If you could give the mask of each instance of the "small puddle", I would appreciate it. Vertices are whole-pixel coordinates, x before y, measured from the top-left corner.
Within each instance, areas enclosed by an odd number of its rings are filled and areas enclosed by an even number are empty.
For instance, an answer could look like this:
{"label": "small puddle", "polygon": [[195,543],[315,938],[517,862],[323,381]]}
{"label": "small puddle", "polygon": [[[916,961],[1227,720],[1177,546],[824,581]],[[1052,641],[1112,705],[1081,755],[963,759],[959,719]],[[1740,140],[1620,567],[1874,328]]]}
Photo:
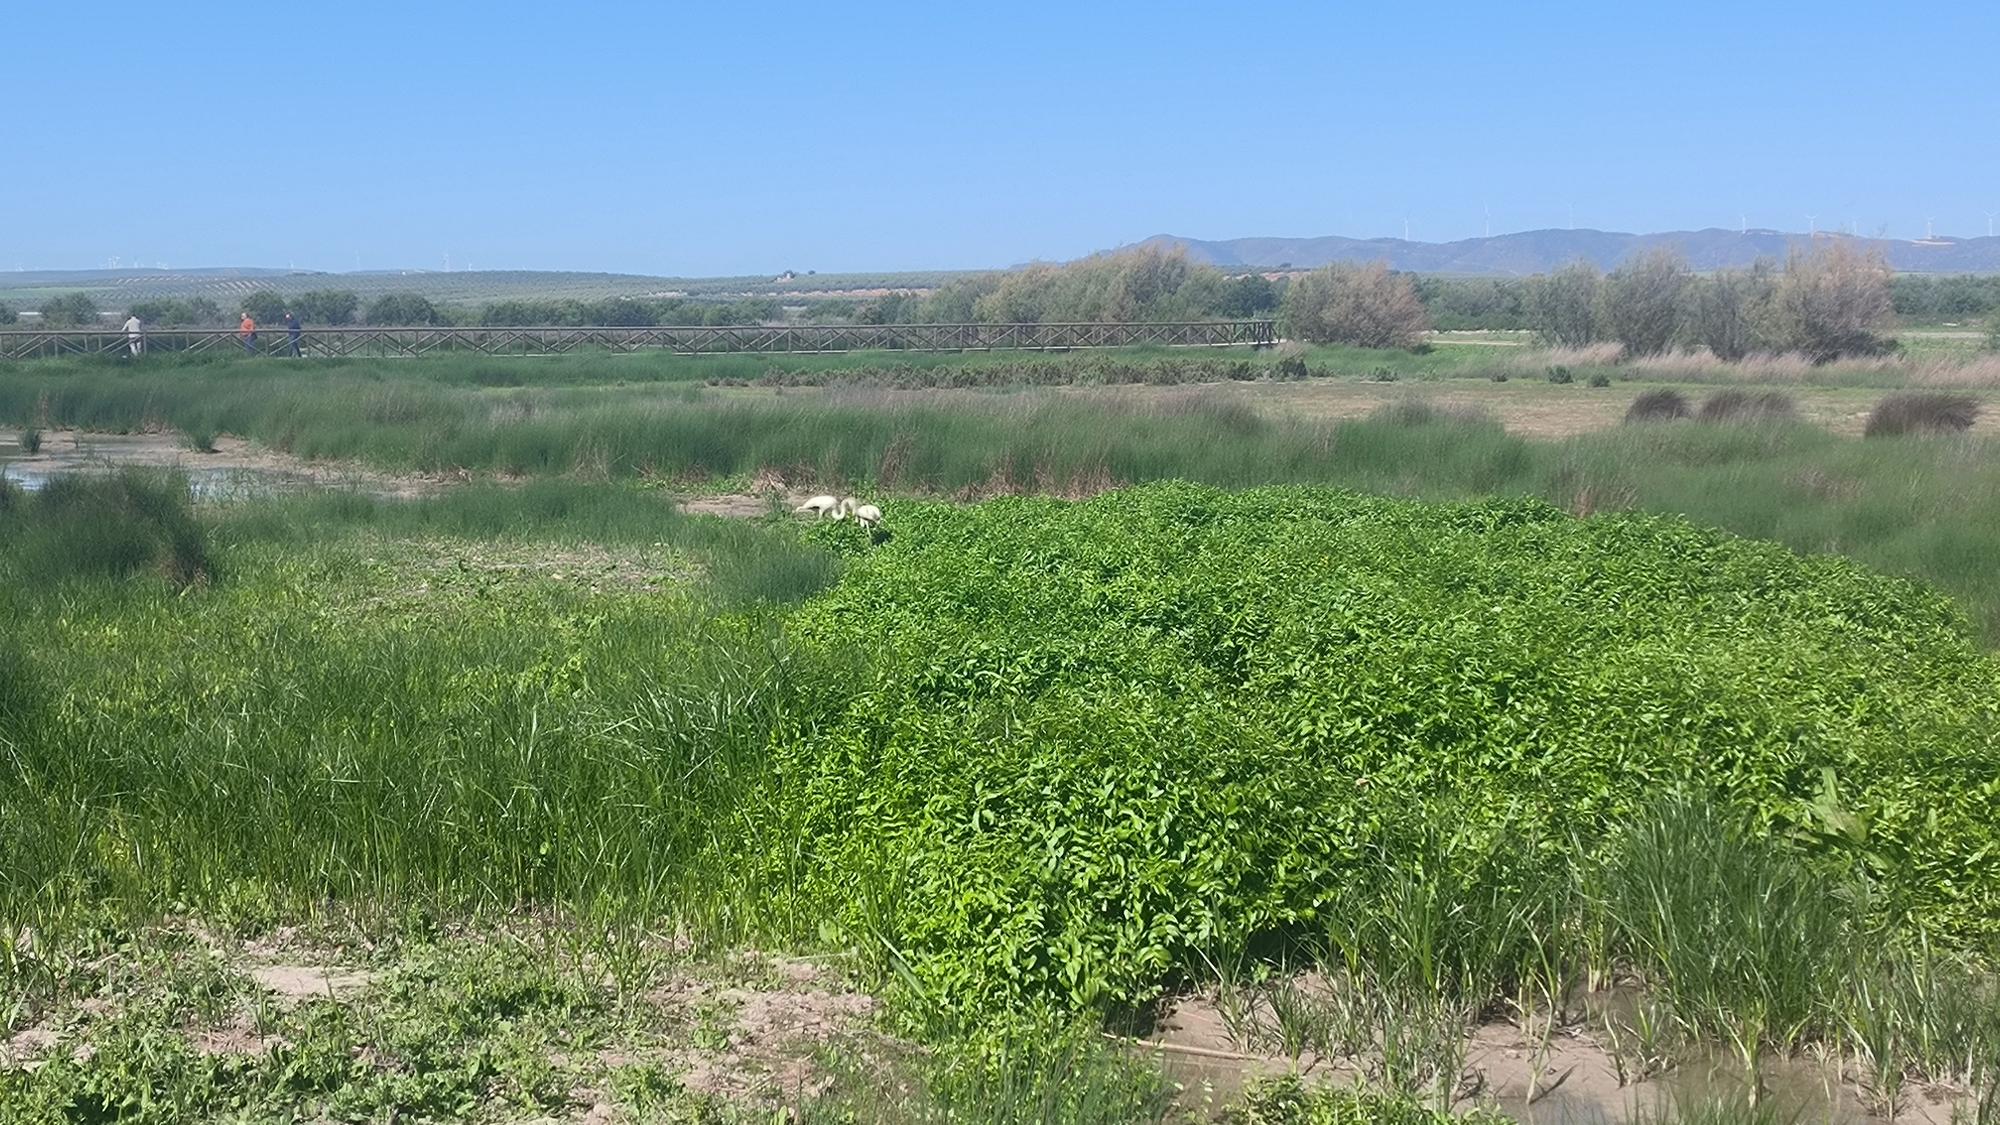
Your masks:
{"label": "small puddle", "polygon": [[191,451],[177,434],[104,434],[62,431],[44,435],[39,450],[29,454],[14,434],[0,435],[0,480],[26,491],[39,491],[59,476],[80,473],[107,473],[128,466],[175,470],[186,474],[192,496],[205,501],[233,501],[330,488],[353,490],[388,498],[408,497],[432,490],[436,483],[404,480],[353,469],[312,464],[284,455],[256,449],[237,439],[218,438],[216,453]]}

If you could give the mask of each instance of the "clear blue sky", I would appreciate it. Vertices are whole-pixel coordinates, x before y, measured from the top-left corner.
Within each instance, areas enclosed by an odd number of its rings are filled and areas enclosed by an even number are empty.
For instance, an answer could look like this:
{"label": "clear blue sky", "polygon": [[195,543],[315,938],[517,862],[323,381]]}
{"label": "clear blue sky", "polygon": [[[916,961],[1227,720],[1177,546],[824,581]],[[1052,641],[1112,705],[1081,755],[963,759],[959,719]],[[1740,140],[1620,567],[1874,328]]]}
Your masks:
{"label": "clear blue sky", "polygon": [[979,267],[1074,256],[1165,231],[1199,237],[1342,234],[1449,239],[1542,226],[1651,230],[1709,226],[1834,227],[1915,237],[1933,216],[1941,233],[1983,234],[2000,192],[2000,9],[1988,0],[1909,5],[1849,2],[1544,4],[638,3],[55,4],[13,3],[0,19],[0,269],[132,263],[398,267],[563,268],[687,274]]}

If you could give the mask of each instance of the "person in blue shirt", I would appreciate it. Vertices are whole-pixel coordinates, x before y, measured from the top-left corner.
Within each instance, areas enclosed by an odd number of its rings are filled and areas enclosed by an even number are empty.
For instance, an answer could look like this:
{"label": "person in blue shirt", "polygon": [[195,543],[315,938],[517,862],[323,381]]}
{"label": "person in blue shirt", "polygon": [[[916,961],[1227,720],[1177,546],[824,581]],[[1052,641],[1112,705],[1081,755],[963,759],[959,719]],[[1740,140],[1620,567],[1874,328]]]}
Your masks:
{"label": "person in blue shirt", "polygon": [[297,358],[301,356],[300,342],[302,330],[301,324],[294,313],[288,310],[282,316],[288,333],[289,351],[291,356]]}

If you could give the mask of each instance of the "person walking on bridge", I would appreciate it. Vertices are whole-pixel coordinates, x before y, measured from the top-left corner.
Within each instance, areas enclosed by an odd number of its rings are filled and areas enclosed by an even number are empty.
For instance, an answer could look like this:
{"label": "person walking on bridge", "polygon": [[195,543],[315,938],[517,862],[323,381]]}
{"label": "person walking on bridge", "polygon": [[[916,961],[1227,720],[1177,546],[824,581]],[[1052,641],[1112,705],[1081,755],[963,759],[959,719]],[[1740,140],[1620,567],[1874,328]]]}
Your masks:
{"label": "person walking on bridge", "polygon": [[300,343],[302,331],[301,323],[293,312],[286,310],[283,319],[288,333],[289,355],[294,358],[301,358],[301,353]]}
{"label": "person walking on bridge", "polygon": [[144,352],[143,321],[133,312],[124,323],[124,328],[127,334],[129,355],[133,358],[137,358]]}
{"label": "person walking on bridge", "polygon": [[239,328],[239,337],[247,355],[256,355],[256,341],[257,325],[247,310],[242,312]]}

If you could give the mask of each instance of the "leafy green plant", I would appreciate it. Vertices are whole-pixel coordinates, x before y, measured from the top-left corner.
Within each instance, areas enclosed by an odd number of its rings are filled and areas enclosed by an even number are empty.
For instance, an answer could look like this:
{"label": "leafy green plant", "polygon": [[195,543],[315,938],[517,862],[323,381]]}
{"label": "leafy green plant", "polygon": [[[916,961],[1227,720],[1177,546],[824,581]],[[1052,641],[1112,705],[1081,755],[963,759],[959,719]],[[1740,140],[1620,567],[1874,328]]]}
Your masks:
{"label": "leafy green plant", "polygon": [[[851,711],[773,750],[785,785],[744,831],[775,842],[759,877],[787,912],[836,916],[893,957],[912,1000],[959,1010],[1053,1001],[1068,1009],[1148,1003],[1169,978],[1336,916],[1437,926],[1341,937],[1358,969],[1479,1004],[1550,964],[1532,934],[1563,925],[1566,876],[1534,857],[1495,849],[1499,840],[1603,839],[1661,786],[1713,790],[1732,815],[1806,824],[1820,764],[1834,764],[1894,865],[1868,873],[1928,927],[1984,941],[2000,878],[1933,880],[1922,871],[1981,867],[1997,794],[1956,761],[1992,755],[1991,665],[1968,641],[1963,620],[1935,594],[1841,564],[1639,516],[1576,521],[1536,502],[1417,505],[1299,488],[1232,493],[1167,484],[1072,504],[1006,499],[971,509],[899,506],[895,539],[856,559],[841,583],[803,610],[793,632],[829,654],[854,646],[878,659]],[[1829,947],[1759,928],[1771,961],[1679,968],[1665,933],[1634,920],[1618,930],[1617,950],[1661,958],[1693,1018],[1757,1041],[1792,1042],[1816,1023],[1801,977]],[[1723,866],[1703,868],[1744,874],[1685,909],[1732,908],[1782,890],[1802,913],[1780,922],[1845,927],[1780,858]],[[1847,685],[1840,700],[1788,687],[1832,677]]]}

